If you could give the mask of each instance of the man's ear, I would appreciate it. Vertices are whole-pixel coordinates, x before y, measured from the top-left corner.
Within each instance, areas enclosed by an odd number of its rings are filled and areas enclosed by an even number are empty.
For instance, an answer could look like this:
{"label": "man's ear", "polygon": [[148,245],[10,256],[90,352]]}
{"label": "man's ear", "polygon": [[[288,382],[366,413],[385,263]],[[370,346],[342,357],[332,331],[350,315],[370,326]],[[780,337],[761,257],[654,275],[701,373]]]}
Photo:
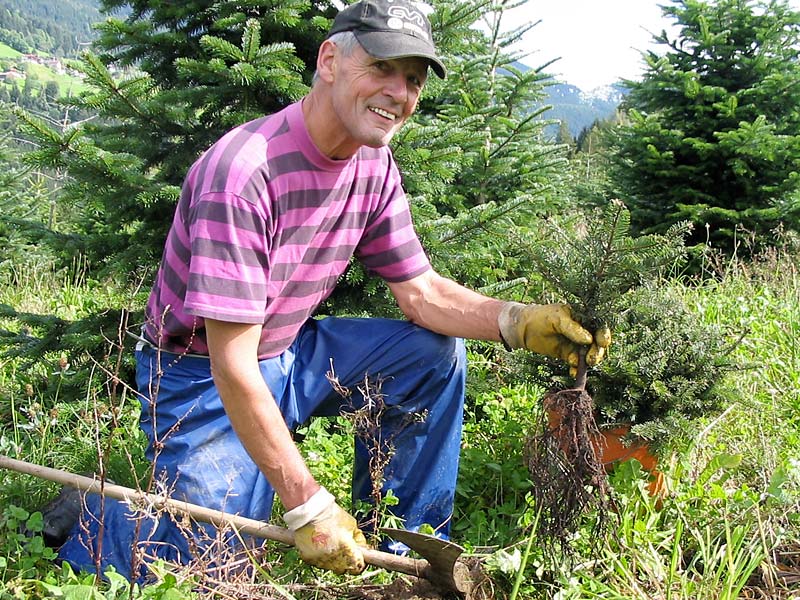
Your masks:
{"label": "man's ear", "polygon": [[318,51],[317,62],[317,74],[320,79],[328,83],[332,83],[335,72],[335,65],[337,54],[336,44],[326,39],[321,45]]}

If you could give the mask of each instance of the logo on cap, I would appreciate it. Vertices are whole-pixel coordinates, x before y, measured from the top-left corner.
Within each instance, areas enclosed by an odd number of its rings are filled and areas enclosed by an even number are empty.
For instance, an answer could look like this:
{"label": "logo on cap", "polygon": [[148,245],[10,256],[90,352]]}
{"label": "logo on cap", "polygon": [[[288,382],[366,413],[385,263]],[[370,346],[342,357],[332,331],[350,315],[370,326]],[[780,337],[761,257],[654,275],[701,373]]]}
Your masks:
{"label": "logo on cap", "polygon": [[389,28],[400,30],[407,29],[428,40],[430,39],[425,26],[426,20],[422,13],[410,7],[399,5],[393,5],[387,10],[389,17],[386,24]]}

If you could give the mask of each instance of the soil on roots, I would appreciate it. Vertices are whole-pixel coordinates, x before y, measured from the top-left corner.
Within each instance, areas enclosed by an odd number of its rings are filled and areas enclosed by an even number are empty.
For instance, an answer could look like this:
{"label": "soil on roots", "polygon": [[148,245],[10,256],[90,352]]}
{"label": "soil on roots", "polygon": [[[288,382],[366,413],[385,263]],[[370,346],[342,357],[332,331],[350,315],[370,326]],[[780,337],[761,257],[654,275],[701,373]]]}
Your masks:
{"label": "soil on roots", "polygon": [[533,485],[533,493],[539,515],[536,529],[542,544],[569,554],[569,540],[577,530],[584,515],[593,512],[597,513],[596,527],[601,531],[605,526],[610,503],[608,484],[604,467],[592,442],[599,434],[594,418],[593,399],[584,389],[568,389],[547,394],[542,402],[548,422],[526,442],[527,465]]}

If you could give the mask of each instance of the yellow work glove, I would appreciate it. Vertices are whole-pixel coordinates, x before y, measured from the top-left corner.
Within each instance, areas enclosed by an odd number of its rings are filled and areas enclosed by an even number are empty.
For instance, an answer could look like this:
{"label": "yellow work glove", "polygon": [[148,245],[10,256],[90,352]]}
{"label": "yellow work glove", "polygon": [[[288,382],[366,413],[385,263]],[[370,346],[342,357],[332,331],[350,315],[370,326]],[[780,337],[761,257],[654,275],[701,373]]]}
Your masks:
{"label": "yellow work glove", "polygon": [[580,348],[588,346],[586,361],[590,366],[598,364],[604,358],[611,341],[610,329],[604,328],[597,331],[595,337],[573,318],[570,308],[563,304],[535,305],[509,302],[504,305],[499,316],[498,323],[502,339],[512,349],[522,348],[566,361],[572,369],[577,368]]}
{"label": "yellow work glove", "polygon": [[294,543],[301,557],[307,563],[340,574],[346,573],[355,574],[360,573],[365,567],[363,556],[358,546],[366,546],[366,541],[354,518],[341,508],[330,493],[322,488],[303,504],[286,513],[283,518],[294,535]]}

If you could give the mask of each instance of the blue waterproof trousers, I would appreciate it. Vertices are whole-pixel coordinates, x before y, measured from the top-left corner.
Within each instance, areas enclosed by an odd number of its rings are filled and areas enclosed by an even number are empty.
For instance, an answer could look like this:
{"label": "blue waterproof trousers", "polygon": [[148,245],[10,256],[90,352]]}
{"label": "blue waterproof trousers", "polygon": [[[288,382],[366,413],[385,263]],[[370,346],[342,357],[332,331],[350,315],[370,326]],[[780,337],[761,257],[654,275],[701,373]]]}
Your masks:
{"label": "blue waterproof trousers", "polygon": [[[358,408],[364,400],[356,390],[366,377],[381,379],[387,410],[383,418],[383,439],[393,438],[395,453],[385,471],[385,491],[391,489],[400,502],[393,510],[411,531],[427,523],[447,538],[454,499],[460,445],[466,366],[463,340],[443,336],[404,321],[383,319],[328,318],[307,321],[292,346],[280,356],[260,362],[262,373],[291,431],[308,421],[311,416],[336,416],[348,402]],[[156,463],[156,478],[173,498],[263,521],[270,520],[274,491],[247,454],[231,426],[213,382],[208,358],[164,353],[147,346],[137,351],[137,380],[142,406],[140,425],[149,439],[148,458]],[[95,572],[95,556],[99,556],[102,571],[111,565],[128,578],[140,579],[145,573],[143,566],[131,573],[132,549],[138,547],[142,555],[186,563],[219,534],[212,527],[196,526],[193,537],[170,516],[144,517],[123,503],[88,494],[84,514],[58,555],[77,569]],[[356,439],[353,499],[368,499],[371,488],[366,447]],[[340,383],[355,392],[347,402],[334,390],[325,375],[332,367]],[[409,419],[409,415],[427,413],[424,421]],[[236,546],[236,537],[231,533],[225,544]]]}

